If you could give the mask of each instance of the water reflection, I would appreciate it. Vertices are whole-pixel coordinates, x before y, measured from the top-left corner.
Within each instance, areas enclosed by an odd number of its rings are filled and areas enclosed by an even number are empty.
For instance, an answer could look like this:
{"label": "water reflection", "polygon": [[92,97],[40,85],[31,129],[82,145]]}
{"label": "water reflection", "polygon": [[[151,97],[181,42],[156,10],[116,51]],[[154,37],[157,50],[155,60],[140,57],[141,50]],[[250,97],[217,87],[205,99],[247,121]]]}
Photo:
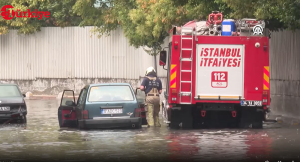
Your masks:
{"label": "water reflection", "polygon": [[197,145],[195,145],[198,141],[198,137],[192,132],[186,132],[184,133],[179,133],[181,134],[174,133],[167,135],[165,139],[169,141],[171,141],[167,144],[169,148],[168,151],[172,154],[168,157],[172,160],[184,159],[186,157],[192,157],[195,155],[197,155],[200,149]]}
{"label": "water reflection", "polygon": [[299,157],[300,143],[299,131],[295,127],[291,128],[281,128],[269,126],[265,129],[260,130],[218,129],[177,130],[172,130],[165,126],[158,128],[145,128],[134,130],[125,130],[121,129],[111,130],[95,130],[83,131],[75,129],[60,129],[58,124],[57,115],[58,104],[54,101],[31,101],[27,103],[29,112],[27,119],[27,127],[15,124],[0,127],[0,155],[1,159],[20,160],[34,159],[39,160],[47,160],[51,157],[53,161],[74,160],[74,161],[93,160],[135,160],[139,159],[141,161],[147,159],[154,161],[163,159],[172,160],[185,160],[190,159],[207,161],[208,160],[225,160],[229,161],[236,160],[266,160],[271,157]]}
{"label": "water reflection", "polygon": [[165,138],[172,141],[168,145],[168,152],[172,153],[169,158],[172,160],[180,159],[184,159],[188,157],[197,160],[225,160],[244,160],[251,159],[255,160],[259,158],[260,159],[264,159],[269,158],[271,147],[272,139],[268,136],[266,131],[257,132],[255,133],[245,130],[198,130],[198,132],[183,132],[170,134]]}
{"label": "water reflection", "polygon": [[271,145],[273,141],[272,138],[271,139],[266,131],[261,131],[257,132],[251,131],[253,132],[247,132],[246,142],[245,142],[248,146],[247,153],[247,157],[252,157],[264,159],[270,159],[270,154],[272,150]]}

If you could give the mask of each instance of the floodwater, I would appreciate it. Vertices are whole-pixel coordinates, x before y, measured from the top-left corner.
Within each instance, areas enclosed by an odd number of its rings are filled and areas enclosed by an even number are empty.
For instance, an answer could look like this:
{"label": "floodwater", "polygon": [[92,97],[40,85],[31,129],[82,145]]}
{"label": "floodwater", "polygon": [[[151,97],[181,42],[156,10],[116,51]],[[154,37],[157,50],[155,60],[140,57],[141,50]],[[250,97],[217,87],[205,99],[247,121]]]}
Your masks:
{"label": "floodwater", "polygon": [[143,128],[136,130],[124,129],[108,130],[96,130],[82,131],[74,129],[60,129],[58,123],[57,116],[58,102],[55,100],[27,100],[28,109],[27,124],[18,124],[4,125],[0,127],[0,161],[16,161],[21,160],[32,161],[36,160],[43,161],[113,161],[117,160],[122,161],[144,161],[148,160],[155,161],[159,160],[170,161],[199,161],[242,161],[246,160],[253,161],[288,161],[293,162],[300,161],[300,143],[299,126],[282,123],[273,123],[265,124],[263,129],[205,129],[183,130],[176,130],[170,129],[165,125],[159,128]]}

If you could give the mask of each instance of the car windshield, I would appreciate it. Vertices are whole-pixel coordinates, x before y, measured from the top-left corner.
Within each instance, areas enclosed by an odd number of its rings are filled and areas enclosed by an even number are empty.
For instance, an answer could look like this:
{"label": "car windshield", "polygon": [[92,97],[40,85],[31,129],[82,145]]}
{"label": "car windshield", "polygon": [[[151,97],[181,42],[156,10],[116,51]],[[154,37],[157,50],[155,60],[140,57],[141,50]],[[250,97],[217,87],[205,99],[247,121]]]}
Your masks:
{"label": "car windshield", "polygon": [[17,87],[18,86],[10,85],[0,85],[0,97],[20,97],[21,95]]}
{"label": "car windshield", "polygon": [[114,101],[130,101],[134,100],[132,92],[129,86],[99,86],[95,87],[91,87],[90,91],[88,99],[89,102],[95,102]]}

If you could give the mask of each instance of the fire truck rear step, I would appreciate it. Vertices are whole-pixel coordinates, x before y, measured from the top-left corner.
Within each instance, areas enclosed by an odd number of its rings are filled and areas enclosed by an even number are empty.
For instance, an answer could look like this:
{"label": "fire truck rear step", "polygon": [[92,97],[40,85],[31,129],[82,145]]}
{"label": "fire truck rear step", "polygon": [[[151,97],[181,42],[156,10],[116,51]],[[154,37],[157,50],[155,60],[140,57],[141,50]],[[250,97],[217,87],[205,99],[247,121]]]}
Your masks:
{"label": "fire truck rear step", "polygon": [[180,94],[183,96],[191,96],[191,92],[181,92]]}
{"label": "fire truck rear step", "polygon": [[181,104],[192,104],[189,102],[181,102]]}
{"label": "fire truck rear step", "polygon": [[181,58],[181,61],[192,61],[192,58]]}
{"label": "fire truck rear step", "polygon": [[192,38],[188,37],[184,37],[181,39],[185,39],[192,40]]}

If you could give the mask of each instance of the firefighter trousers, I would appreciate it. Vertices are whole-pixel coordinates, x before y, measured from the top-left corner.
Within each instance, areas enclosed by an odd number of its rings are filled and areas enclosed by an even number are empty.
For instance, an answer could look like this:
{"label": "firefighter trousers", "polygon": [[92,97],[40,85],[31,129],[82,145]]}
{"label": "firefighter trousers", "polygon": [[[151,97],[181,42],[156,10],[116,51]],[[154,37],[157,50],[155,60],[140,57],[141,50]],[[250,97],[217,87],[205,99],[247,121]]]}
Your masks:
{"label": "firefighter trousers", "polygon": [[147,113],[146,117],[148,124],[148,126],[152,126],[159,127],[161,126],[159,120],[160,104],[160,100],[159,96],[146,96],[145,103]]}

